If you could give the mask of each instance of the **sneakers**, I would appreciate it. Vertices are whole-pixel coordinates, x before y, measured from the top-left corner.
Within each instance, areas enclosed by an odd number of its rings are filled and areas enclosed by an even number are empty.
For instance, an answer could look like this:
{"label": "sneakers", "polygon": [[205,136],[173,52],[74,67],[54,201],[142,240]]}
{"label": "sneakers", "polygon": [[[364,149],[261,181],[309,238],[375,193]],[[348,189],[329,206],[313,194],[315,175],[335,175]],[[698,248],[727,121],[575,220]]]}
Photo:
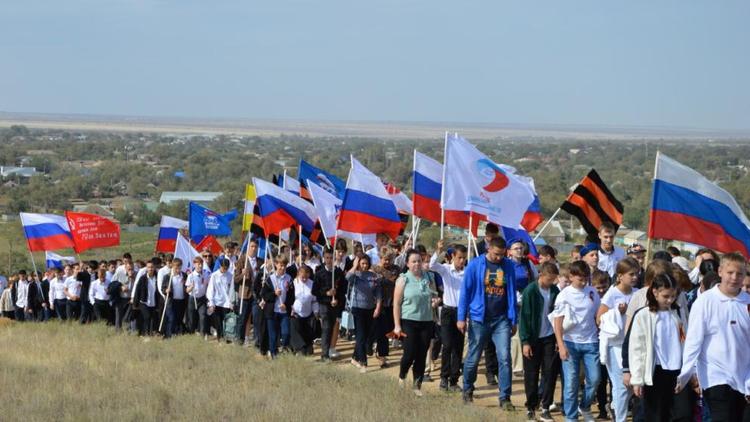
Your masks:
{"label": "sneakers", "polygon": [[321,356],[317,361],[317,362],[324,363],[330,363],[330,358],[325,356]]}
{"label": "sneakers", "polygon": [[610,419],[607,411],[605,410],[601,411],[600,411],[598,416],[597,417],[598,420],[608,420]]}
{"label": "sneakers", "polygon": [[335,359],[340,357],[341,355],[340,353],[336,351],[337,350],[332,348],[330,349],[329,350],[329,356],[331,359]]}
{"label": "sneakers", "polygon": [[365,366],[360,366],[359,371],[360,374],[366,374],[367,372],[367,367]]}
{"label": "sneakers", "polygon": [[449,390],[449,384],[448,379],[444,378],[441,378],[439,387],[441,391],[448,392]]}
{"label": "sneakers", "polygon": [[550,410],[543,409],[540,416],[540,420],[543,422],[554,422],[554,420],[551,415],[550,412]]}
{"label": "sneakers", "polygon": [[579,407],[578,412],[579,410],[579,412],[583,418],[584,422],[595,422],[596,420],[590,410],[584,410]]}
{"label": "sneakers", "polygon": [[405,385],[405,380],[400,378],[398,380],[398,386],[400,389],[404,389]]}
{"label": "sneakers", "polygon": [[424,374],[422,379],[424,383],[425,382],[432,382],[433,380],[430,375],[431,374]]}
{"label": "sneakers", "polygon": [[553,402],[550,406],[549,408],[549,412],[554,412],[558,411],[562,412],[562,407],[563,407],[561,403],[560,404],[556,403]]}
{"label": "sneakers", "polygon": [[532,410],[527,410],[526,415],[526,421],[529,422],[536,422],[535,412]]}
{"label": "sneakers", "polygon": [[413,393],[418,397],[423,397],[424,394],[419,387],[414,387],[413,389]]}
{"label": "sneakers", "polygon": [[511,401],[506,399],[504,400],[500,400],[499,402],[499,406],[501,410],[506,411],[515,411],[515,408]]}
{"label": "sneakers", "polygon": [[350,362],[354,367],[358,368],[362,368],[362,366],[358,361],[353,358],[350,361]]}
{"label": "sneakers", "polygon": [[473,402],[473,391],[463,391],[462,396],[464,404],[468,404]]}

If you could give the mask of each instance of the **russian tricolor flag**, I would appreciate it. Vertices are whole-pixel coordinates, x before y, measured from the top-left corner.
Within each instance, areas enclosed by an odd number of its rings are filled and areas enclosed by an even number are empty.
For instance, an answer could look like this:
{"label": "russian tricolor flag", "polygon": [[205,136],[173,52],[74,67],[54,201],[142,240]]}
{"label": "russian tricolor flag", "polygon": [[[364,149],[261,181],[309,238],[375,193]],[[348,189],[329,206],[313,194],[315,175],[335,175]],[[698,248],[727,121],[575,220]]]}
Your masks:
{"label": "russian tricolor flag", "polygon": [[40,251],[55,250],[67,248],[73,248],[74,244],[67,220],[64,216],[60,216],[52,214],[42,214],[20,213],[20,217],[28,245],[30,251]]}
{"label": "russian tricolor flag", "polygon": [[[443,164],[415,150],[414,155],[413,180],[413,214],[428,221],[441,222],[441,209],[440,204],[442,185]],[[461,211],[446,211],[444,217],[444,223],[464,228],[469,228],[469,212]],[[476,235],[479,222],[482,218],[477,213],[472,220],[472,232]]]}
{"label": "russian tricolor flag", "polygon": [[302,198],[269,182],[253,178],[253,183],[256,189],[257,198],[256,200],[263,223],[266,235],[276,234],[292,226],[301,225],[302,229],[311,232],[314,230],[317,217],[314,206]]}
{"label": "russian tricolor flag", "polygon": [[694,170],[660,153],[657,153],[648,236],[654,238],[685,241],[709,247],[724,253],[738,251],[746,257],[750,257],[750,223],[737,202],[728,192],[710,181]]}
{"label": "russian tricolor flag", "polygon": [[187,221],[168,216],[162,216],[155,251],[157,252],[170,253],[174,253],[178,236],[179,230],[188,228],[189,223]]}
{"label": "russian tricolor flag", "polygon": [[347,237],[352,233],[365,235],[370,234],[384,233],[393,239],[398,237],[402,224],[397,210],[381,179],[352,157],[352,166],[349,173],[337,229],[348,234],[343,237]]}

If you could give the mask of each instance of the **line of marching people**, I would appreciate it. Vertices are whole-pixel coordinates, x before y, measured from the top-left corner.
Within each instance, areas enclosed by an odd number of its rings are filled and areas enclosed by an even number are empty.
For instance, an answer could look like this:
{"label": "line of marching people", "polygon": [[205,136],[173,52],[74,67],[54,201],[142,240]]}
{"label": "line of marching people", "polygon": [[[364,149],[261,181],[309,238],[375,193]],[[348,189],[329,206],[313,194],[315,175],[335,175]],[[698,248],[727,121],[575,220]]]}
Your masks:
{"label": "line of marching people", "polygon": [[[195,334],[204,338],[250,346],[272,359],[284,352],[312,356],[317,343],[322,363],[341,357],[335,349],[341,335],[355,340],[350,364],[364,374],[372,366],[399,365],[398,386],[409,389],[421,397],[423,383],[439,379],[440,391],[460,394],[466,404],[472,403],[480,361],[485,360],[487,383],[498,386],[498,402],[503,413],[516,410],[510,399],[513,376],[524,378],[526,420],[554,421],[553,413],[561,412],[560,419],[662,421],[750,421],[750,285],[745,258],[735,252],[721,256],[708,249],[699,250],[693,268],[674,248],[656,253],[644,269],[646,249],[633,244],[626,251],[613,245],[614,227],[606,224],[600,229],[598,242],[575,247],[569,264],[558,264],[554,248],[540,247],[538,264],[529,259],[529,247],[521,240],[500,238],[498,227],[489,223],[474,259],[465,246],[438,242],[431,252],[422,245],[400,244],[378,235],[376,247],[365,250],[358,243],[351,252],[343,240],[319,252],[305,244],[300,255],[284,245],[267,260],[258,258],[258,243],[250,240],[246,252],[240,252],[237,243],[228,241],[219,257],[206,250],[193,260],[189,273],[181,260],[167,256],[137,262],[127,253],[119,260],[71,264],[41,274],[18,272],[2,287],[0,306],[3,316],[21,321],[43,321],[53,318],[84,323],[97,320],[144,337]],[[388,361],[393,346],[403,350],[399,363]],[[562,387],[562,402],[554,403],[557,381]]]}

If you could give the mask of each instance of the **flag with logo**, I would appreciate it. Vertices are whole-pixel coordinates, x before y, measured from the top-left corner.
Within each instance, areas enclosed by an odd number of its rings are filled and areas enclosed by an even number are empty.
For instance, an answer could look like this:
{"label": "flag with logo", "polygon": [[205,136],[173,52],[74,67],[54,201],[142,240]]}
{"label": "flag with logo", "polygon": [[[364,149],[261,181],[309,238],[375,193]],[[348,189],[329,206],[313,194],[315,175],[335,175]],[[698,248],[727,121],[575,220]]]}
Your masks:
{"label": "flag with logo", "polygon": [[525,213],[534,200],[534,192],[528,181],[508,170],[508,168],[495,163],[465,139],[457,135],[447,135],[445,143],[445,164],[441,205],[447,211],[470,211],[480,214],[487,220],[502,226],[513,227],[519,226]]}
{"label": "flag with logo", "polygon": [[217,236],[230,236],[232,231],[230,223],[237,215],[236,209],[225,214],[221,214],[208,208],[194,202],[189,202],[189,232],[190,238],[194,241],[208,235]]}

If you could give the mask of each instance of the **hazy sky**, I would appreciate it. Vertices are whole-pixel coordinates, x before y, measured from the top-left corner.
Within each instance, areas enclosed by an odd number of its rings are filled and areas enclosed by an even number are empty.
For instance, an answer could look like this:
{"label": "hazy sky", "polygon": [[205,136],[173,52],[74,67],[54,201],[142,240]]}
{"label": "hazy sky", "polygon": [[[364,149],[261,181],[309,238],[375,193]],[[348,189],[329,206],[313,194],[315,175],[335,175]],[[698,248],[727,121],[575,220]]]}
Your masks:
{"label": "hazy sky", "polygon": [[649,125],[727,129],[750,129],[750,2],[745,1],[501,1],[383,0],[368,2],[353,0],[284,1],[214,0],[63,0],[5,0],[0,3],[0,111],[176,116],[349,120],[370,120],[619,125]]}

